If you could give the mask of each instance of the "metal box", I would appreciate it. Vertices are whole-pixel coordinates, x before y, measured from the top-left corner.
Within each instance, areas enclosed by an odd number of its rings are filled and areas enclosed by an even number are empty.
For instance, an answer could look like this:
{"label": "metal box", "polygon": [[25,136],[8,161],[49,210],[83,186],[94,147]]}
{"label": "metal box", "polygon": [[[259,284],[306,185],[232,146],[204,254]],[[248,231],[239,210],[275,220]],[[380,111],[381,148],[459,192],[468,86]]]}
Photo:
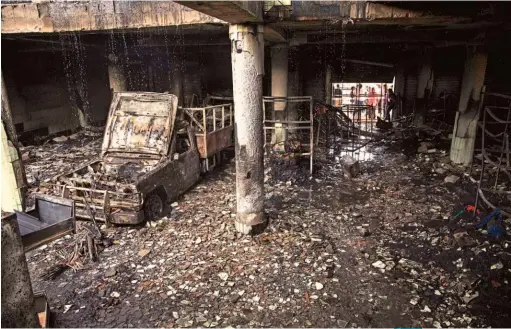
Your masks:
{"label": "metal box", "polygon": [[75,208],[74,201],[59,197],[37,194],[35,196],[35,208],[26,212],[22,212],[16,211],[17,219],[23,244],[26,252],[65,235],[70,233],[74,233],[76,228],[75,213]]}

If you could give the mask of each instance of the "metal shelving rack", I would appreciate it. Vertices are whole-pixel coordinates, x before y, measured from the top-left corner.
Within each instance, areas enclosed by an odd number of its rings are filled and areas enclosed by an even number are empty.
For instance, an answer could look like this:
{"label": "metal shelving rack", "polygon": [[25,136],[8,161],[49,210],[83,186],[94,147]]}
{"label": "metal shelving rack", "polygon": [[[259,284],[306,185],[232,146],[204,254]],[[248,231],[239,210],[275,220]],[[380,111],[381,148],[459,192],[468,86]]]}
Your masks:
{"label": "metal shelving rack", "polygon": [[[300,144],[307,147],[308,151],[304,152],[293,152],[293,155],[298,156],[309,156],[310,160],[310,172],[312,175],[313,169],[313,159],[314,147],[313,138],[314,134],[313,121],[313,101],[311,96],[276,97],[265,96],[263,99],[263,116],[264,138],[264,147],[266,154],[269,145],[273,148],[277,143],[268,142],[267,132],[270,132],[279,129],[295,131],[308,131],[310,136],[306,136],[306,140],[308,140],[308,144],[304,143]],[[309,111],[309,118],[305,120],[289,120],[288,105],[291,103],[308,103]],[[285,103],[286,105],[283,111],[285,120],[275,120],[274,118],[268,119],[266,112],[268,104],[274,104],[277,103]]]}
{"label": "metal shelving rack", "polygon": [[[475,203],[476,209],[481,199],[485,205],[493,210],[497,208],[489,199],[488,195],[511,195],[511,191],[502,188],[507,183],[511,182],[511,158],[510,142],[511,106],[511,96],[502,94],[485,92],[483,88],[480,104],[489,97],[495,98],[495,103],[507,102],[509,106],[485,105],[483,111],[482,116],[482,120],[477,124],[481,135],[481,154],[481,170],[479,178]],[[502,207],[498,207],[504,215],[511,217],[511,211],[502,209]],[[490,164],[496,171],[494,179],[490,175],[489,168]]]}

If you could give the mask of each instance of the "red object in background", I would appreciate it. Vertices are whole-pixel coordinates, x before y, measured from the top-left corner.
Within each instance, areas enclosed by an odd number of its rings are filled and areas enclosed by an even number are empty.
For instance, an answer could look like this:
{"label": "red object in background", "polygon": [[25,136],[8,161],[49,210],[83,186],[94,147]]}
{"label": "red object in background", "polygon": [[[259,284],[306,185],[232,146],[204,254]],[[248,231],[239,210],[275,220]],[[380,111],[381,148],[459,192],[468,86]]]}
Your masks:
{"label": "red object in background", "polygon": [[[476,208],[472,205],[467,205],[465,208],[465,210],[473,213],[475,209]],[[477,209],[477,214],[480,215],[480,211],[478,210]]]}
{"label": "red object in background", "polygon": [[316,108],[315,115],[318,115],[323,114],[327,112],[327,108],[323,106],[319,106]]}

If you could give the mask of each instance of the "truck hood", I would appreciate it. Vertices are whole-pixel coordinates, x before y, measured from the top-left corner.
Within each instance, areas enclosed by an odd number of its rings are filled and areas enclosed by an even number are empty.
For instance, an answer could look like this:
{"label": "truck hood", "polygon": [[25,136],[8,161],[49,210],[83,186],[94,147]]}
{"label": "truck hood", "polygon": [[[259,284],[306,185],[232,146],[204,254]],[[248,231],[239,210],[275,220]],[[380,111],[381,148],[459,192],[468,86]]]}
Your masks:
{"label": "truck hood", "polygon": [[108,153],[118,153],[116,152],[147,154],[164,156],[168,154],[177,110],[178,98],[174,95],[166,93],[138,92],[115,92],[113,98],[110,108],[102,146],[102,158]]}

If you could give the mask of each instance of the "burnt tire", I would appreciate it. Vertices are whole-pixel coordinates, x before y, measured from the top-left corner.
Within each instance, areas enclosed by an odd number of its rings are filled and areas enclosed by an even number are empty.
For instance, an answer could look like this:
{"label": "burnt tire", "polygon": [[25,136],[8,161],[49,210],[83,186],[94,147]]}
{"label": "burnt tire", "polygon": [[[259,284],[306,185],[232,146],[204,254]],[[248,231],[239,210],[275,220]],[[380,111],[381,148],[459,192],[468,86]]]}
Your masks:
{"label": "burnt tire", "polygon": [[223,163],[223,155],[222,151],[220,151],[215,154],[215,163],[216,161],[215,165],[217,166],[221,166]]}
{"label": "burnt tire", "polygon": [[144,203],[144,211],[145,219],[151,221],[157,220],[158,219],[162,216],[164,208],[164,204],[162,198],[157,193],[153,193],[149,195],[148,195]]}

